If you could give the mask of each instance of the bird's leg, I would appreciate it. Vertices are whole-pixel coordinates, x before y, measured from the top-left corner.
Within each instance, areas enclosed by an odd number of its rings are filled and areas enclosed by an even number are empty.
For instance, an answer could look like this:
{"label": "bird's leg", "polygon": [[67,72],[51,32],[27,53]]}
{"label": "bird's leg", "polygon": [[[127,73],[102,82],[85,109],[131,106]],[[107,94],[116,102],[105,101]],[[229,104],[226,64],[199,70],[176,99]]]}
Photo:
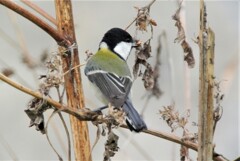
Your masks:
{"label": "bird's leg", "polygon": [[99,112],[109,107],[110,106],[107,105],[100,107],[92,111],[95,112]]}

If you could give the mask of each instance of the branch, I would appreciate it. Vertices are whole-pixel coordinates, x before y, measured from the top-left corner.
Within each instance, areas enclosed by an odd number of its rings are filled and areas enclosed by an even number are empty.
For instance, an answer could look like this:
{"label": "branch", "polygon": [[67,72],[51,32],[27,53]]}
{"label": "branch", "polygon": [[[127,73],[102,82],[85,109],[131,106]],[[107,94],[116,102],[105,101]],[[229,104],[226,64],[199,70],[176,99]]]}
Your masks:
{"label": "branch", "polygon": [[50,98],[45,97],[39,92],[34,91],[19,84],[5,76],[1,73],[0,74],[0,80],[1,80],[13,87],[23,92],[36,98],[43,99],[47,101],[50,104],[56,108],[63,111],[76,117],[80,120],[87,121],[95,121],[99,115],[99,113],[91,111],[87,109],[76,109],[68,108],[67,106],[63,105],[56,101]]}
{"label": "branch", "polygon": [[[104,122],[104,121],[103,117],[96,112],[85,109],[77,109],[69,108],[66,106],[62,105],[58,102],[50,98],[45,98],[38,92],[36,92],[21,85],[17,83],[0,73],[0,80],[1,80],[13,87],[27,94],[40,99],[44,99],[50,104],[58,109],[62,109],[62,111],[72,115],[76,117],[78,119],[82,121],[96,121]],[[148,129],[147,130],[143,130],[142,132],[156,137],[165,139],[172,142],[185,146],[195,151],[197,151],[199,146],[195,143],[188,141],[184,141],[179,137],[175,135]],[[218,161],[226,161],[227,159],[222,156],[222,155],[215,152],[213,154],[213,160]],[[121,125],[122,128],[128,129],[129,128],[125,125]]]}
{"label": "branch", "polygon": [[38,17],[34,15],[25,9],[13,2],[9,0],[0,0],[0,4],[1,4],[6,7],[17,13],[22,16],[29,20],[35,24],[50,35],[59,45],[70,46],[72,44],[69,40],[65,39],[65,37],[63,35],[59,34],[59,32],[44,21]]}
{"label": "branch", "polygon": [[[189,141],[184,141],[179,137],[173,134],[167,133],[162,132],[149,129],[146,129],[141,132],[145,133],[159,138],[165,139],[172,142],[182,145],[183,145],[195,151],[197,151],[197,144]],[[121,125],[122,128],[128,129],[129,128],[125,125]]]}
{"label": "branch", "polygon": [[41,15],[52,23],[56,26],[57,24],[56,19],[54,18],[39,7],[30,1],[28,0],[21,0],[21,2],[28,6]]}

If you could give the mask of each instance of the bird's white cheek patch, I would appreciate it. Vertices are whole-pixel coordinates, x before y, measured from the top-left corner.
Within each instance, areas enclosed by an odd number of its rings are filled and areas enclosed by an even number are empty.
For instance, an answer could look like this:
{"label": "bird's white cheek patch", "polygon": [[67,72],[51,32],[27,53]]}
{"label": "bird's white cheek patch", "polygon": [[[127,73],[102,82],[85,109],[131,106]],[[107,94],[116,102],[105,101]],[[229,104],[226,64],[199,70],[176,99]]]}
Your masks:
{"label": "bird's white cheek patch", "polygon": [[123,59],[127,60],[128,57],[132,48],[132,43],[122,42],[120,42],[120,44],[119,42],[113,50],[115,50],[113,51],[119,54]]}

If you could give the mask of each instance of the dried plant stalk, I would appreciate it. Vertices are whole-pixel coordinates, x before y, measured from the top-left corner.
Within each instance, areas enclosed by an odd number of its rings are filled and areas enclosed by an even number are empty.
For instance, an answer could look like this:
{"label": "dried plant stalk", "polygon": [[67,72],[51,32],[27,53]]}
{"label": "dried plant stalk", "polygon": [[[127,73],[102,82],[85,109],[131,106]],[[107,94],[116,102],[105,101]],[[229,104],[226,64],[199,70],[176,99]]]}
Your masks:
{"label": "dried plant stalk", "polygon": [[198,135],[198,160],[205,161],[212,160],[213,154],[213,127],[214,121],[213,119],[214,101],[214,52],[215,39],[214,32],[210,28],[206,29],[206,7],[203,0],[200,0],[200,30],[199,37],[200,59],[200,63],[199,68],[200,72],[199,79],[200,80],[199,87],[199,106]]}
{"label": "dried plant stalk", "polygon": [[[74,144],[75,157],[77,161],[82,161],[91,160],[91,152],[89,135],[87,123],[79,120],[76,117],[70,116],[70,119]],[[84,100],[83,91],[81,81],[81,76],[79,68],[75,69],[68,73],[64,75],[66,92],[67,95],[68,105],[70,108],[81,109],[85,107]],[[64,1],[60,0],[56,0],[55,2],[57,19],[58,27],[59,32],[63,35],[66,35],[72,42],[76,42],[74,27],[73,19],[72,10],[71,0],[66,0]],[[63,72],[66,72],[74,66],[79,65],[79,60],[77,47],[71,50],[67,50],[63,47],[60,47],[60,53],[62,52]]]}

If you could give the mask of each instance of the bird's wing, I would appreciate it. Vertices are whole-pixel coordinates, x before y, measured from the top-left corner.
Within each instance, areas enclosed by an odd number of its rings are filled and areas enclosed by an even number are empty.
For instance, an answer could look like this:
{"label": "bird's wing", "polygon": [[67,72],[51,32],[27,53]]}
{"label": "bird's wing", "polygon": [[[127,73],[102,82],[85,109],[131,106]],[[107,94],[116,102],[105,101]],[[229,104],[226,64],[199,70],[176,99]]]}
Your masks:
{"label": "bird's wing", "polygon": [[131,88],[132,82],[131,78],[128,76],[117,76],[116,74],[107,72],[99,69],[97,70],[89,70],[85,72],[85,73],[90,81],[95,84],[110,102],[113,103],[114,106],[122,106],[122,105],[125,101],[129,93]]}

